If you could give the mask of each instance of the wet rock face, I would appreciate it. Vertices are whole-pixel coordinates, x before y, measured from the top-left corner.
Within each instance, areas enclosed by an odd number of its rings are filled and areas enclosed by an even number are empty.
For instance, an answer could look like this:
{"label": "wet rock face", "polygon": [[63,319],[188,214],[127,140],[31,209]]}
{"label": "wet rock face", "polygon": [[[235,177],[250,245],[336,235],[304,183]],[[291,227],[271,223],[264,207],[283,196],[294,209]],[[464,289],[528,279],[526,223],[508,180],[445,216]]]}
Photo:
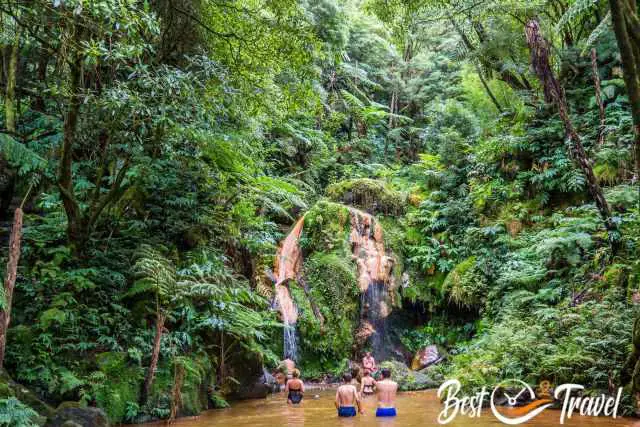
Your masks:
{"label": "wet rock face", "polygon": [[358,278],[358,285],[362,293],[366,292],[371,283],[381,283],[388,287],[394,287],[392,272],[394,261],[392,257],[387,256],[384,245],[384,240],[382,227],[371,215],[355,209],[350,209],[351,219],[351,227],[350,240],[353,256],[357,264]]}
{"label": "wet rock face", "polygon": [[45,425],[45,427],[68,427],[72,426],[91,427],[109,427],[109,422],[106,414],[102,409],[91,407],[75,407],[67,405],[63,403],[49,419]]}
{"label": "wet rock face", "polygon": [[274,267],[276,299],[277,304],[285,324],[295,324],[297,320],[298,314],[297,309],[292,299],[286,283],[290,280],[294,280],[298,277],[302,263],[302,253],[299,242],[304,223],[304,217],[301,217],[296,223],[291,231],[282,242],[278,250]]}

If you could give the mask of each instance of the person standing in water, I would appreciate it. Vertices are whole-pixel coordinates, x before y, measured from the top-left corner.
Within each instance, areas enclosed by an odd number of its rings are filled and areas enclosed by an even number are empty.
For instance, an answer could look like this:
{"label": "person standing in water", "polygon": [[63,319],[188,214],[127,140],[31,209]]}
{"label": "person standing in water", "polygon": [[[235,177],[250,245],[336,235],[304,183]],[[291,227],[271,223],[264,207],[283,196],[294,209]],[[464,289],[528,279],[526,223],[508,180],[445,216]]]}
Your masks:
{"label": "person standing in water", "polygon": [[387,368],[381,370],[382,380],[376,382],[377,395],[378,401],[378,407],[376,413],[376,417],[389,417],[396,416],[395,402],[398,386],[396,382],[391,380],[391,371]]}
{"label": "person standing in water", "polygon": [[360,414],[364,414],[363,410],[362,410],[360,398],[357,390],[355,386],[351,384],[352,378],[351,373],[345,373],[343,376],[343,383],[337,390],[335,400],[335,405],[338,411],[338,417],[354,417],[357,415],[356,406]]}
{"label": "person standing in water", "polygon": [[294,369],[292,373],[292,378],[286,382],[285,389],[284,391],[287,395],[287,400],[288,404],[300,404],[303,398],[304,392],[304,385],[303,381],[299,379],[300,373],[299,369]]}
{"label": "person standing in water", "polygon": [[375,392],[376,382],[374,378],[370,374],[369,369],[364,368],[364,375],[361,380],[360,387],[360,391],[361,395],[373,395]]}
{"label": "person standing in water", "polygon": [[377,368],[375,360],[372,355],[371,352],[366,352],[364,358],[363,356],[362,364],[364,369],[366,370],[368,369],[372,376],[376,373],[377,369]]}

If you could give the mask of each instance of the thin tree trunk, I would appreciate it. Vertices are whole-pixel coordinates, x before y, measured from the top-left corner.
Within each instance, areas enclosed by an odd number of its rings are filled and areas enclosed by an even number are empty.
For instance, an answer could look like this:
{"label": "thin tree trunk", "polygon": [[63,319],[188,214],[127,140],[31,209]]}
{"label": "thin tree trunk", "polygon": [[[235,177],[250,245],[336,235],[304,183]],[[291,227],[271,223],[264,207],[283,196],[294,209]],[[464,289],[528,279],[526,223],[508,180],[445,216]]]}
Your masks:
{"label": "thin tree trunk", "polygon": [[572,144],[572,155],[585,176],[587,180],[587,186],[608,232],[612,248],[615,252],[617,237],[613,234],[618,231],[616,225],[612,219],[609,206],[598,183],[584,148],[580,137],[577,133],[569,116],[569,110],[564,91],[554,74],[549,63],[549,44],[540,34],[538,21],[530,20],[525,27],[526,38],[531,54],[531,62],[535,72],[543,85],[545,100],[556,104],[561,119]]}
{"label": "thin tree trunk", "polygon": [[9,247],[9,258],[7,263],[6,272],[4,280],[4,291],[5,297],[4,306],[0,311],[0,370],[2,369],[4,360],[6,345],[6,338],[8,329],[10,322],[11,309],[13,293],[17,276],[17,269],[20,256],[23,213],[22,208],[17,208],[15,212]]}
{"label": "thin tree trunk", "polygon": [[494,95],[487,83],[478,64],[474,62],[475,67],[479,78],[487,94],[496,108],[497,108],[498,112],[502,114],[503,110],[497,99]]}
{"label": "thin tree trunk", "polygon": [[156,330],[150,364],[145,378],[142,396],[141,397],[141,403],[145,404],[150,394],[158,364],[162,337],[166,315],[158,311],[156,319]]}
{"label": "thin tree trunk", "polygon": [[596,49],[592,47],[591,52],[591,57],[593,76],[595,91],[596,103],[598,104],[599,112],[599,116],[600,122],[598,130],[598,145],[602,145],[604,143],[605,135],[605,129],[606,121],[605,110],[601,94],[601,84],[598,67],[597,60],[597,56]]}
{"label": "thin tree trunk", "polygon": [[184,383],[185,369],[182,363],[176,363],[174,360],[174,383],[172,388],[171,399],[171,403],[170,416],[168,422],[170,423],[177,417],[180,410],[182,406],[182,395],[181,390]]}

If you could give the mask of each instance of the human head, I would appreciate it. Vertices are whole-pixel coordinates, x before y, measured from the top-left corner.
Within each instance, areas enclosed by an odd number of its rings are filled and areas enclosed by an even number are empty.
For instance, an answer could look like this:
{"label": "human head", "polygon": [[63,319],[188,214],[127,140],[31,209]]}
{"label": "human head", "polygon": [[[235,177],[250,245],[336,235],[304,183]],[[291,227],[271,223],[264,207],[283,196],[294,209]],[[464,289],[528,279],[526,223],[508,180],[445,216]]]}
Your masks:
{"label": "human head", "polygon": [[369,369],[364,369],[364,376],[369,376],[370,374],[371,373]]}
{"label": "human head", "polygon": [[384,368],[381,370],[381,374],[384,379],[387,379],[391,377],[391,372],[389,368]]}
{"label": "human head", "polygon": [[365,352],[365,356],[367,357],[371,357],[372,355],[370,351],[366,351],[368,352]]}
{"label": "human head", "polygon": [[300,374],[300,371],[298,369],[294,369],[292,373],[293,378],[299,378]]}
{"label": "human head", "polygon": [[349,372],[347,372],[343,374],[343,379],[345,383],[350,383],[352,380],[352,374]]}

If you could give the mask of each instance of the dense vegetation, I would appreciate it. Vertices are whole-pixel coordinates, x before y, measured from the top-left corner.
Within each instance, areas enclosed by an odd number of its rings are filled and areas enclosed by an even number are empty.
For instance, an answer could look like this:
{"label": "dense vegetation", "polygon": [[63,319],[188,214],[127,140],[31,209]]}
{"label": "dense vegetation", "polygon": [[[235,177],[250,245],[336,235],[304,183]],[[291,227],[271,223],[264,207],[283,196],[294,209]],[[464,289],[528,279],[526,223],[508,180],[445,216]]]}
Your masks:
{"label": "dense vegetation", "polygon": [[[199,413],[208,407],[223,406],[263,365],[273,369],[282,355],[282,325],[270,304],[273,299],[272,269],[277,245],[297,218],[306,212],[303,238],[304,282],[291,288],[301,314],[298,324],[303,377],[316,379],[339,372],[364,348],[355,331],[361,308],[349,243],[349,205],[373,213],[384,228],[386,245],[396,259],[391,334],[402,358],[431,343],[447,353],[447,360],[422,376],[459,378],[468,388],[491,384],[502,378],[582,383],[594,390],[608,390],[629,380],[632,327],[640,290],[640,211],[638,193],[640,158],[640,21],[635,0],[438,1],[434,0],[153,0],[19,0],[0,3],[1,86],[0,133],[0,273],[6,278],[0,306],[0,331],[7,340],[4,370],[50,405],[74,401],[103,408],[112,422],[131,422]],[[0,425],[29,425],[49,407],[16,392],[5,375],[0,383]],[[10,237],[16,209],[24,212],[19,262],[13,295]],[[10,330],[1,329],[11,310]]]}

